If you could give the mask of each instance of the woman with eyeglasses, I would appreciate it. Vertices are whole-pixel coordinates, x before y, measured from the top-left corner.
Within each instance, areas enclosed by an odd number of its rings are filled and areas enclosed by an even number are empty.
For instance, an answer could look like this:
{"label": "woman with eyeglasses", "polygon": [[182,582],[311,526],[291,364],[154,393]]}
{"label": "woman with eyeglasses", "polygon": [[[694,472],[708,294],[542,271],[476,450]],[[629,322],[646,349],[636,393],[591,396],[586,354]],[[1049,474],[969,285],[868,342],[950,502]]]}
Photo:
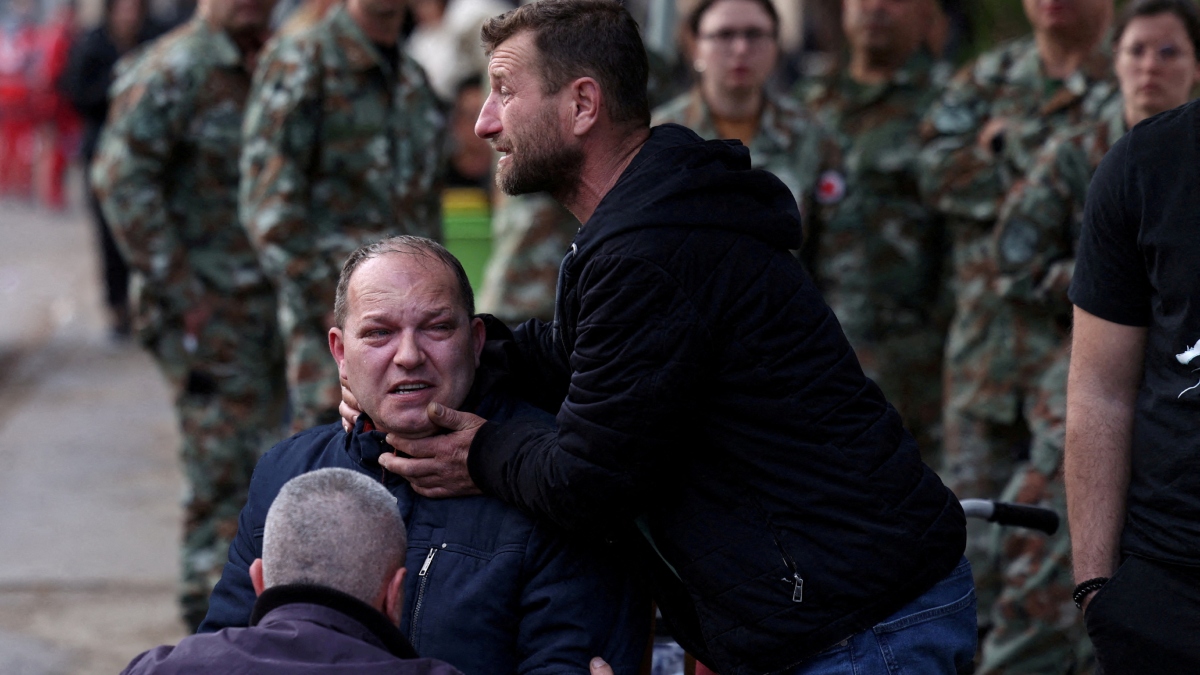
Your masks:
{"label": "woman with eyeglasses", "polygon": [[697,81],[690,91],[654,110],[652,124],[675,123],[688,127],[705,139],[737,139],[749,148],[752,166],[770,171],[780,178],[795,195],[803,217],[806,240],[836,213],[835,208],[846,197],[846,184],[841,168],[841,148],[831,133],[790,99],[775,95],[767,91],[766,84],[779,59],[778,16],[771,0],[700,0],[684,21],[684,39]]}

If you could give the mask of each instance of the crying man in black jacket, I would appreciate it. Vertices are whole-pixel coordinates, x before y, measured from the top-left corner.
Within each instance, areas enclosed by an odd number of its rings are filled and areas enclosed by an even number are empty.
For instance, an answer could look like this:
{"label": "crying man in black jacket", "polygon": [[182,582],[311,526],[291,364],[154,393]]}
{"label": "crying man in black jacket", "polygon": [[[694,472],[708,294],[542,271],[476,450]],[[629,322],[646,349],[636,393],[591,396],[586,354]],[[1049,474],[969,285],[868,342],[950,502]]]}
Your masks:
{"label": "crying man in black jacket", "polygon": [[503,154],[496,174],[499,186],[510,194],[546,190],[584,223],[560,269],[554,323],[529,322],[516,328],[505,352],[527,395],[557,414],[557,431],[431,407],[430,418],[448,433],[419,441],[389,440],[408,457],[379,460],[430,497],[486,492],[564,527],[597,534],[628,548],[682,646],[723,675],[769,673],[893,672],[946,673],[969,671],[975,647],[975,596],[964,551],[966,522],[957,501],[921,459],[897,412],[862,371],[833,314],[790,251],[802,243],[800,215],[787,187],[771,174],[750,168],[748,150],[737,142],[705,141],[681,126],[648,127],[646,56],[635,23],[616,0],[543,0],[490,20],[482,30],[492,85],[475,130]]}

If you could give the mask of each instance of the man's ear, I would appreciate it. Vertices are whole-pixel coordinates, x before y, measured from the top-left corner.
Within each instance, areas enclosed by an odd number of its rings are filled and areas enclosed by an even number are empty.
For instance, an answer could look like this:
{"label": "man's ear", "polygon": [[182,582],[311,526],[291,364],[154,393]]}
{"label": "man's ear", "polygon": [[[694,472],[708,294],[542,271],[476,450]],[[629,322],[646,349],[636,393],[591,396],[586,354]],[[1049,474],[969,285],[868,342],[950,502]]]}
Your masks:
{"label": "man's ear", "polygon": [[261,595],[265,589],[262,565],[262,558],[256,558],[251,564],[249,568],[249,573],[252,585],[256,595]]}
{"label": "man's ear", "polygon": [[486,328],[482,319],[474,316],[471,320],[471,336],[475,359],[475,367],[478,368],[481,361],[480,356],[486,340]]}
{"label": "man's ear", "polygon": [[344,358],[344,349],[345,349],[343,329],[335,326],[329,329],[328,338],[330,351],[334,359],[338,366],[339,372],[341,375]]}
{"label": "man's ear", "polygon": [[575,80],[569,84],[572,107],[572,133],[577,137],[584,136],[599,122],[603,96],[600,88],[596,80],[590,77],[583,77]]}
{"label": "man's ear", "polygon": [[404,603],[404,590],[403,586],[407,571],[403,564],[393,575],[386,586],[382,610],[396,626],[400,626]]}

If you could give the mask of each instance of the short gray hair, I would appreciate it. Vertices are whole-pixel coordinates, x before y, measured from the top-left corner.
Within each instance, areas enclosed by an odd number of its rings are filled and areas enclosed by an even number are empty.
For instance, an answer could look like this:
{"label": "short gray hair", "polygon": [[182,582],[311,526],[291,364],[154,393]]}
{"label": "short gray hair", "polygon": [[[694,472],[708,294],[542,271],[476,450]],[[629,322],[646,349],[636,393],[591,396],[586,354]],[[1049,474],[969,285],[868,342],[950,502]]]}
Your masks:
{"label": "short gray hair", "polygon": [[334,310],[336,327],[344,328],[348,312],[348,292],[352,275],[363,262],[387,254],[421,255],[444,264],[454,273],[459,289],[460,299],[469,316],[475,315],[474,296],[469,279],[460,261],[442,245],[430,239],[411,235],[402,235],[388,238],[361,246],[350,255],[343,265],[336,289]]}
{"label": "short gray hair", "polygon": [[375,604],[390,576],[405,563],[406,531],[394,497],[378,482],[362,474],[343,468],[325,468],[295,477],[283,486],[267,513],[262,554],[265,587],[287,584],[313,584],[334,588],[370,604]]}

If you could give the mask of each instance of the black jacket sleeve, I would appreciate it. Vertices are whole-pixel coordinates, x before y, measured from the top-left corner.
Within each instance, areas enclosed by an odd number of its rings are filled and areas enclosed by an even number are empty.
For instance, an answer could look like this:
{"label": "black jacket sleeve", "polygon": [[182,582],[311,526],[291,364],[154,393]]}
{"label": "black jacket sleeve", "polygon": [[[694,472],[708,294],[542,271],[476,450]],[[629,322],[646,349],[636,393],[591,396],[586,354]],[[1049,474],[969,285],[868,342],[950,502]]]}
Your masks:
{"label": "black jacket sleeve", "polygon": [[[587,263],[579,278],[580,308],[570,360],[569,393],[557,416],[557,432],[515,423],[483,425],[475,439],[468,459],[472,477],[482,490],[569,529],[615,526],[644,511],[655,480],[672,462],[672,456],[687,447],[688,415],[699,414],[692,401],[703,380],[704,359],[712,339],[684,287],[663,268],[639,258],[597,255]],[[547,349],[544,326],[539,332],[517,333],[518,342],[544,355]]]}

